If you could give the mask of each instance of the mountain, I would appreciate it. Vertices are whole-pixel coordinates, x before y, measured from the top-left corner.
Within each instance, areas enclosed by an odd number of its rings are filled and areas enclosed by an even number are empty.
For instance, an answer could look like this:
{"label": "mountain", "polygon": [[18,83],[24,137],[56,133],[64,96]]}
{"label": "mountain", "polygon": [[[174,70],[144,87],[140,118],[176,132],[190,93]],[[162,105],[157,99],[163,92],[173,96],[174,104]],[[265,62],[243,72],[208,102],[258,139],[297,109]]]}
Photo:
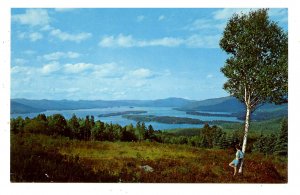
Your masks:
{"label": "mountain", "polygon": [[46,111],[43,109],[37,108],[22,104],[23,103],[19,103],[17,102],[11,101],[11,114],[20,113],[18,114],[29,113],[34,113]]}
{"label": "mountain", "polygon": [[102,100],[80,100],[76,101],[68,100],[40,100],[18,99],[11,99],[11,113],[20,113],[41,112],[47,110],[67,110],[82,109],[101,108],[121,106],[137,106],[144,107],[142,106],[149,107],[182,107],[194,101],[188,100],[181,98],[166,98],[168,99],[150,100],[114,100],[110,101]]}
{"label": "mountain", "polygon": [[[220,97],[222,98],[217,98],[200,101],[196,101],[188,104],[185,106],[178,108],[178,110],[185,111],[195,111],[218,112],[226,112],[233,113],[232,116],[234,116],[242,120],[244,119],[245,113],[245,108],[244,104],[240,102],[240,101],[233,97]],[[260,107],[254,112],[252,113],[251,118],[253,120],[261,121],[262,120],[266,120],[279,117],[288,116],[288,104],[277,105],[268,103],[266,103]]]}
{"label": "mountain", "polygon": [[151,106],[156,107],[154,106],[161,107],[182,107],[194,102],[196,101],[192,100],[189,100],[181,98],[176,98],[173,97],[165,99],[160,99],[152,101],[151,101],[146,105]]}
{"label": "mountain", "polygon": [[210,99],[199,101],[192,102],[189,104],[180,108],[180,110],[192,111],[197,110],[213,112],[232,112],[230,113],[240,112],[244,110],[244,105],[235,98],[228,96],[230,97],[225,97]]}

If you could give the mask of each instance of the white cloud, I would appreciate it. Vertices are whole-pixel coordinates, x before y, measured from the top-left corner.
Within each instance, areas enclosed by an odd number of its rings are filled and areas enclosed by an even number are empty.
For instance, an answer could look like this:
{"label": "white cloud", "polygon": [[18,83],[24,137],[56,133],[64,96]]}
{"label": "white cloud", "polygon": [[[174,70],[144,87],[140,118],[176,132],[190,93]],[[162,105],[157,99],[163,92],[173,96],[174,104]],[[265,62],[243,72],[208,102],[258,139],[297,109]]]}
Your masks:
{"label": "white cloud", "polygon": [[206,77],[206,78],[210,79],[214,77],[212,74],[208,74]]}
{"label": "white cloud", "polygon": [[60,70],[61,68],[59,64],[60,63],[53,61],[55,62],[52,62],[43,66],[40,71],[41,71],[42,74],[49,74]]}
{"label": "white cloud", "polygon": [[27,60],[26,60],[22,58],[17,58],[12,60],[14,61],[13,62],[17,65],[23,65],[27,63]]}
{"label": "white cloud", "polygon": [[136,79],[136,78],[141,79],[147,79],[152,78],[156,75],[150,70],[145,68],[141,68],[134,70],[129,73],[130,76]]}
{"label": "white cloud", "polygon": [[146,40],[138,40],[134,39],[131,35],[126,35],[120,34],[117,36],[106,36],[100,40],[99,45],[99,46],[104,47],[137,47],[156,46],[160,46],[173,47],[177,46],[181,44],[183,40],[181,39],[170,37],[165,37],[160,39]]}
{"label": "white cloud", "polygon": [[138,17],[137,15],[137,20],[138,22],[142,22],[145,18],[145,16],[143,15],[139,15]]}
{"label": "white cloud", "polygon": [[27,36],[29,36],[30,41],[34,42],[43,38],[43,35],[41,33],[35,32],[33,33],[31,33]]}
{"label": "white cloud", "polygon": [[25,13],[23,14],[17,14],[12,16],[12,21],[14,21],[24,25],[37,26],[44,26],[49,24],[50,20],[47,10],[43,9],[26,9]]}
{"label": "white cloud", "polygon": [[44,26],[39,30],[42,31],[49,31],[54,29],[55,28],[50,25],[46,25]]}
{"label": "white cloud", "polygon": [[195,48],[217,48],[219,44],[220,36],[221,35],[212,35],[204,36],[196,34],[191,36],[186,40],[186,44],[188,47]]}
{"label": "white cloud", "polygon": [[115,43],[114,36],[106,36],[104,37],[103,37],[101,41],[100,41],[98,45],[102,47],[113,47]]}
{"label": "white cloud", "polygon": [[225,25],[226,25],[226,21],[218,21],[210,19],[197,19],[190,24],[184,28],[190,31],[201,31],[207,29],[213,29],[220,30],[224,29]]}
{"label": "white cloud", "polygon": [[37,32],[20,32],[22,33],[18,33],[18,38],[21,39],[28,39],[32,42],[34,42],[43,38],[43,35],[41,33]]}
{"label": "white cloud", "polygon": [[117,37],[111,36],[106,36],[99,42],[99,46],[104,47],[132,47],[136,45],[136,41],[133,39],[131,35],[125,36],[121,34],[120,33]]}
{"label": "white cloud", "polygon": [[80,57],[80,54],[79,53],[68,51],[70,52],[55,52],[43,55],[43,58],[46,60],[52,61],[53,60],[57,60],[63,58],[68,58],[72,59]]}
{"label": "white cloud", "polygon": [[169,37],[165,37],[157,39],[147,40],[139,40],[135,39],[130,35],[126,35],[120,34],[117,36],[107,36],[101,39],[99,43],[100,48],[101,47],[122,47],[126,48],[133,47],[146,47],[153,46],[174,47],[183,46],[195,48],[200,48],[198,47],[205,48],[214,48],[218,47],[218,43],[220,35],[212,35],[204,36],[196,35],[192,35],[186,38]]}
{"label": "white cloud", "polygon": [[11,69],[11,74],[21,74],[28,75],[32,73],[32,68],[25,66],[13,66]]}
{"label": "white cloud", "polygon": [[76,64],[65,64],[64,67],[64,71],[65,73],[69,73],[73,74],[76,73],[80,73],[88,70],[92,68],[93,67],[95,66],[93,64],[85,63],[78,63]]}
{"label": "white cloud", "polygon": [[105,78],[122,78],[124,75],[126,71],[123,67],[119,66],[115,63],[103,63],[105,64],[95,65],[94,64],[93,71],[93,75],[98,77]]}
{"label": "white cloud", "polygon": [[140,42],[139,46],[160,46],[171,47],[175,47],[180,45],[185,42],[184,41],[184,40],[180,38],[167,37],[163,37],[165,38],[151,40],[149,41]]}
{"label": "white cloud", "polygon": [[22,52],[27,55],[32,55],[36,53],[36,51],[32,50],[26,50]]}
{"label": "white cloud", "polygon": [[19,39],[26,39],[24,38],[28,35],[24,32],[20,32],[22,33],[19,32],[17,36]]}
{"label": "white cloud", "polygon": [[63,32],[59,29],[53,29],[55,30],[51,30],[50,34],[55,37],[56,37],[61,40],[64,41],[73,41],[78,43],[91,37],[92,35],[93,34],[84,32],[76,34],[71,34],[64,32]]}
{"label": "white cloud", "polygon": [[158,19],[158,21],[161,21],[165,19],[165,16],[164,15],[160,15]]}

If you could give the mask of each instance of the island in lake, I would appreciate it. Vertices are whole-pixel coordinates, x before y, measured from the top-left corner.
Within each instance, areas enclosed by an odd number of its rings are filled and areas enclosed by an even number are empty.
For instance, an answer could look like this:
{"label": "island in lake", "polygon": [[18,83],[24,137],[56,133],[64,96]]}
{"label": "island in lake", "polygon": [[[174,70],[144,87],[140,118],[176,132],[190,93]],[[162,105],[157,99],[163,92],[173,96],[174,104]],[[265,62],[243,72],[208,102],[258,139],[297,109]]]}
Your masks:
{"label": "island in lake", "polygon": [[212,113],[201,112],[193,111],[187,111],[186,114],[200,116],[208,116],[223,117],[233,117],[237,115],[235,114],[228,114]]}
{"label": "island in lake", "polygon": [[103,114],[99,114],[98,117],[105,117],[118,116],[132,114],[140,114],[147,113],[147,111],[140,111],[136,110],[138,111],[128,111],[116,112]]}
{"label": "island in lake", "polygon": [[146,115],[124,115],[121,117],[131,120],[143,122],[154,122],[170,124],[202,124],[202,121],[198,119],[195,119],[183,117],[178,117],[164,116]]}
{"label": "island in lake", "polygon": [[225,122],[228,123],[237,123],[239,122],[231,121],[215,120],[209,121],[205,121],[198,119],[183,117],[178,117],[164,116],[146,115],[122,115],[122,117],[127,119],[132,120],[139,122],[155,122],[169,124],[213,124],[215,125],[220,124]]}

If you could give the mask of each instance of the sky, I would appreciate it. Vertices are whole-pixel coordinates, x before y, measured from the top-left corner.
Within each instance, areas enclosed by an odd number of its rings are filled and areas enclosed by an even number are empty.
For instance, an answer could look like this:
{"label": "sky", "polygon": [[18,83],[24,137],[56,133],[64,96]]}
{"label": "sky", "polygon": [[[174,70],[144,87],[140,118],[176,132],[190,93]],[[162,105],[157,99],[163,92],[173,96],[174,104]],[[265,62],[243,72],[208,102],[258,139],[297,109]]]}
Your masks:
{"label": "sky", "polygon": [[[148,100],[175,97],[197,100],[228,96],[227,92],[223,90],[223,85],[226,80],[220,70],[228,56],[219,48],[219,41],[228,20],[234,13],[247,13],[251,9],[209,9],[205,8],[193,9],[93,9],[29,9],[11,8],[11,98],[44,99],[59,100],[63,99],[76,100],[121,100],[135,99]],[[269,10],[270,19],[276,22],[287,32],[288,26],[288,10],[275,8]]]}

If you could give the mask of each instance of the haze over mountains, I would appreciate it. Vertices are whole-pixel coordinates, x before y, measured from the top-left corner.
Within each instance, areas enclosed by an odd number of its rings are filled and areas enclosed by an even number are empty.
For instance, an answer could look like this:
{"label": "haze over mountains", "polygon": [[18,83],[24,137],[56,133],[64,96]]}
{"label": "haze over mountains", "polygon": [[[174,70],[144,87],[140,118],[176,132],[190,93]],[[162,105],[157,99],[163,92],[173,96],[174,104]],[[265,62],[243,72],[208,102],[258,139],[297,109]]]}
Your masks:
{"label": "haze over mountains", "polygon": [[11,99],[11,113],[25,113],[36,112],[37,110],[41,111],[52,110],[68,110],[81,109],[102,108],[111,107],[124,106],[128,106],[151,107],[182,107],[191,103],[195,102],[197,101],[182,99],[184,98],[166,98],[168,99],[150,100],[108,100],[80,100],[76,101],[70,100],[40,100],[18,99]]}
{"label": "haze over mountains", "polygon": [[[102,108],[123,106],[142,107],[173,107],[178,110],[185,111],[189,111],[222,112],[234,113],[236,117],[242,118],[245,110],[244,105],[235,98],[228,96],[230,97],[225,97],[209,99],[200,101],[183,99],[184,98],[170,98],[154,100],[113,100],[109,101],[105,100],[80,100],[76,101],[70,100],[40,100],[18,99],[11,99],[11,114],[37,113],[46,111],[47,110],[70,110],[83,109]],[[279,117],[288,116],[288,104],[279,105],[269,104],[265,104],[256,110],[252,115],[252,119],[257,120],[262,120]]]}

